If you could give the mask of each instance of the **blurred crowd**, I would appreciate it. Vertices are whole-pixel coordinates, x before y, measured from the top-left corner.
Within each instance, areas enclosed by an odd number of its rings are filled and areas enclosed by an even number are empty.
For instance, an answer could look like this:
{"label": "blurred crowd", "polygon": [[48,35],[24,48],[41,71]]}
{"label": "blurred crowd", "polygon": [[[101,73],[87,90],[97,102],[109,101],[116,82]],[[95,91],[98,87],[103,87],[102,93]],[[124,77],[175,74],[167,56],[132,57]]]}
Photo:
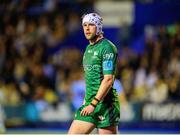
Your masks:
{"label": "blurred crowd", "polygon": [[144,27],[144,40],[145,46],[143,52],[140,54],[135,53],[131,48],[125,47],[121,50],[122,54],[121,54],[119,67],[120,73],[120,79],[122,83],[123,87],[128,99],[131,101],[143,101],[151,102],[160,103],[168,101],[175,101],[175,102],[180,100],[180,41],[180,23],[175,24],[167,25],[152,26],[148,25]]}
{"label": "blurred crowd", "polygon": [[[82,102],[82,99],[84,95],[85,87],[83,76],[82,61],[83,52],[76,48],[62,48],[54,54],[48,55],[48,49],[55,46],[67,38],[70,33],[76,32],[81,29],[80,21],[81,13],[70,11],[63,12],[51,10],[56,5],[45,3],[48,12],[34,16],[23,13],[27,6],[31,6],[24,1],[24,4],[17,6],[15,2],[10,2],[10,5],[3,4],[0,9],[9,12],[0,15],[0,98],[0,103],[5,106],[11,106],[26,105],[29,107],[28,112],[30,114],[34,113],[33,109],[39,112],[47,111],[41,117],[48,120],[49,116],[53,116],[54,120],[58,120],[57,116],[61,116],[61,120],[66,120],[70,113],[74,111]],[[142,54],[137,53],[130,47],[128,45],[120,47],[118,65],[117,79],[119,79],[122,86],[125,97],[128,102],[151,102],[160,103],[170,101],[176,102],[180,100],[180,23],[169,25],[151,26],[147,25],[144,30],[145,39],[144,37],[145,46]],[[57,112],[53,114],[53,108],[58,108],[61,103],[65,105],[59,114]],[[28,115],[32,121],[39,119],[35,116]],[[11,13],[15,8],[20,9],[15,12]],[[62,116],[62,111],[67,110]],[[66,108],[70,106],[70,111]]]}
{"label": "blurred crowd", "polygon": [[[81,64],[82,52],[76,48],[64,49],[59,50],[54,53],[49,54],[49,49],[57,46],[68,38],[69,34],[77,32],[80,28],[81,21],[80,21],[82,13],[92,6],[91,2],[85,2],[69,3],[65,1],[52,0],[42,1],[28,1],[3,1],[0,5],[0,72],[0,114],[2,114],[2,104],[9,121],[15,121],[9,117],[18,114],[30,121],[36,121],[40,118],[55,120],[66,120],[72,118],[71,111],[75,109],[72,104],[73,95],[70,88],[73,84],[73,82],[81,79],[82,68]],[[1,124],[3,120],[3,115],[0,115],[0,131],[1,129]],[[41,112],[45,112],[42,116],[38,116]],[[19,110],[18,106],[24,106]],[[60,110],[60,114],[58,115],[58,110]],[[83,5],[82,9],[78,8]],[[13,111],[10,109],[15,107]]]}

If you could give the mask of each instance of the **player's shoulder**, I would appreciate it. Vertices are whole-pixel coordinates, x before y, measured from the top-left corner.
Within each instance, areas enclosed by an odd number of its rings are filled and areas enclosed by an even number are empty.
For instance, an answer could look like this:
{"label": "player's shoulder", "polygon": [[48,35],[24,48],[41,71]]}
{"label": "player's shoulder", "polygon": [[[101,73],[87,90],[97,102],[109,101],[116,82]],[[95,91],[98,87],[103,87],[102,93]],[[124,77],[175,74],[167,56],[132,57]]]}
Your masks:
{"label": "player's shoulder", "polygon": [[117,47],[109,40],[105,38],[102,42],[102,46],[103,48],[110,49],[117,50]]}

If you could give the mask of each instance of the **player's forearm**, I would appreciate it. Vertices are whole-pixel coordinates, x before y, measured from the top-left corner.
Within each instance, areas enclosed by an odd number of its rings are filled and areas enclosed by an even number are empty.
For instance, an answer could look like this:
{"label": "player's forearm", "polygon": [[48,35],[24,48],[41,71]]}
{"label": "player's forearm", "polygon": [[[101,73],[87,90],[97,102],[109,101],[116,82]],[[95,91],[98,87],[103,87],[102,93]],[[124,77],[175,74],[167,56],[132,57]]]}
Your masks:
{"label": "player's forearm", "polygon": [[112,85],[113,81],[113,76],[111,75],[106,75],[102,81],[99,89],[96,95],[92,101],[91,104],[92,106],[96,107],[97,105],[107,94]]}
{"label": "player's forearm", "polygon": [[110,78],[104,78],[101,83],[100,87],[96,95],[96,98],[100,100],[102,100],[107,94],[109,90],[112,86],[113,81],[113,77],[108,77]]}

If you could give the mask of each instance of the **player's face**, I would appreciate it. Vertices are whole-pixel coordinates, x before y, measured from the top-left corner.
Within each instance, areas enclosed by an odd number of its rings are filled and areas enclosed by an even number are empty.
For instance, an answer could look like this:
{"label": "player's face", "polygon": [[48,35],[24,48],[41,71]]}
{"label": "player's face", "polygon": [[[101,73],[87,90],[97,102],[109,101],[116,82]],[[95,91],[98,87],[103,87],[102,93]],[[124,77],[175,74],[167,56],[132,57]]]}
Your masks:
{"label": "player's face", "polygon": [[83,28],[85,36],[88,40],[92,40],[96,35],[96,25],[94,24],[88,23],[84,23],[83,26]]}

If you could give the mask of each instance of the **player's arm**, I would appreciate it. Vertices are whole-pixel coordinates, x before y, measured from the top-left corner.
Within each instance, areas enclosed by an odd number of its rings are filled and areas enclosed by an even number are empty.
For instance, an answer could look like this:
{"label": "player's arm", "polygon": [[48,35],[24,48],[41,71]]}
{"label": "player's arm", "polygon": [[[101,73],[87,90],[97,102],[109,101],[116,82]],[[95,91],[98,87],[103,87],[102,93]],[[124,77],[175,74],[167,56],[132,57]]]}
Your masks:
{"label": "player's arm", "polygon": [[104,75],[104,79],[102,81],[99,89],[95,97],[92,101],[89,106],[88,106],[81,111],[81,115],[84,116],[88,115],[92,112],[93,112],[96,106],[100,101],[101,100],[106,96],[109,90],[112,86],[113,82],[113,75],[111,74],[107,75]]}
{"label": "player's arm", "polygon": [[111,47],[107,48],[106,47],[102,53],[103,58],[102,61],[103,72],[104,76],[102,77],[104,77],[102,81],[101,80],[101,84],[95,97],[92,101],[91,104],[92,106],[96,107],[97,104],[105,97],[112,86],[114,81],[114,74],[116,65],[117,55],[116,51]]}
{"label": "player's arm", "polygon": [[114,76],[111,74],[107,74],[109,75],[104,75],[104,79],[102,81],[99,89],[95,97],[91,103],[91,105],[95,107],[107,94],[109,90],[112,86],[114,80]]}

